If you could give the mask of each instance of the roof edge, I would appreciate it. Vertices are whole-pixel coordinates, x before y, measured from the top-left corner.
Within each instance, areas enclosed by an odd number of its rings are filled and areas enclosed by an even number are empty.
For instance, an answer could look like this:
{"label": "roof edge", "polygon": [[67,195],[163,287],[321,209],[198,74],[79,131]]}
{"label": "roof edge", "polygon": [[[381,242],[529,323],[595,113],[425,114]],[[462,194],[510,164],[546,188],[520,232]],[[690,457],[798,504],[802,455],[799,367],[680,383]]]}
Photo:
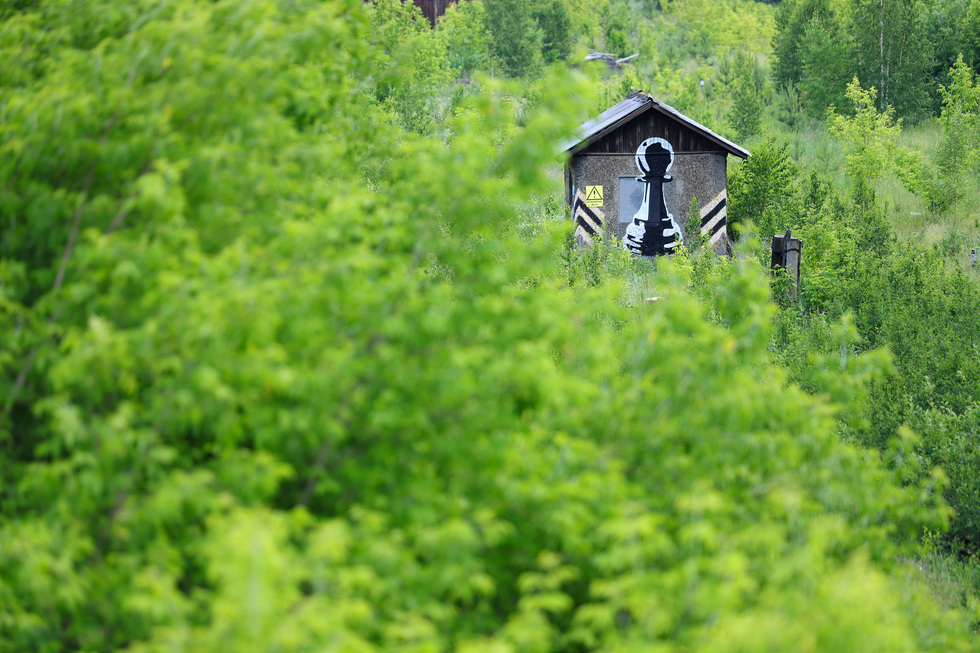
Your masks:
{"label": "roof edge", "polygon": [[667,104],[649,96],[652,101],[653,105],[669,115],[676,118],[704,136],[720,145],[730,153],[743,159],[749,158],[751,154],[748,150],[721,136],[710,129],[685,115],[673,107]]}
{"label": "roof edge", "polygon": [[[586,148],[591,143],[602,138],[624,124],[648,111],[654,107],[654,99],[648,96],[641,100],[642,104],[626,114],[595,133],[590,135],[582,140],[569,150],[569,154],[573,155]],[[626,99],[641,99],[634,96],[641,95],[633,93]]]}
{"label": "roof edge", "polygon": [[[559,143],[557,154],[568,152],[573,155],[580,151],[590,143],[602,137],[631,119],[652,108],[652,98],[648,95],[638,92],[634,92],[618,103],[608,108],[597,116],[581,124],[570,136]],[[627,110],[628,102],[636,105]]]}
{"label": "roof edge", "polygon": [[[570,137],[560,143],[558,153],[567,153],[572,157],[592,143],[601,138],[630,120],[653,108],[658,109],[661,113],[678,121],[718,145],[727,152],[742,159],[746,159],[751,156],[750,152],[716,133],[710,129],[685,115],[673,107],[643,92],[634,92],[627,96],[624,100],[603,112],[596,117],[580,125]],[[635,102],[639,101],[635,107],[620,115],[616,115],[615,109],[631,100]],[[612,113],[610,122],[605,124],[600,118],[607,113]],[[588,128],[591,122],[595,124],[591,133]]]}

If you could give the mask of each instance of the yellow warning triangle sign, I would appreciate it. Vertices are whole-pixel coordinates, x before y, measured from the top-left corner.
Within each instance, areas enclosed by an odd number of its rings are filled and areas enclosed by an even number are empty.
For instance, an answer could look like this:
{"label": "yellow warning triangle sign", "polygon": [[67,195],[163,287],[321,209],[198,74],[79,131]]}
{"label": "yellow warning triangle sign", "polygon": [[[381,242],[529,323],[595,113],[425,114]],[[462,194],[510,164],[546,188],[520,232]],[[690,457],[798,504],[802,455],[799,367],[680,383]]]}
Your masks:
{"label": "yellow warning triangle sign", "polygon": [[599,200],[603,199],[603,195],[601,190],[601,186],[589,186],[588,191],[587,200]]}

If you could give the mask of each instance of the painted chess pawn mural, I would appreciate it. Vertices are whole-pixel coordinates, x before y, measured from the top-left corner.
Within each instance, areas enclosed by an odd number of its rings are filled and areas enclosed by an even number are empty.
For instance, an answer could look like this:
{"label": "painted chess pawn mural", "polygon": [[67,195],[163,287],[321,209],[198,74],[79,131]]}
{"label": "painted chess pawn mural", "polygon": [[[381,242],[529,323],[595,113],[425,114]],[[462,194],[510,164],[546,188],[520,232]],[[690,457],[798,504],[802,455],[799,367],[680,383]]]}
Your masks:
{"label": "painted chess pawn mural", "polygon": [[623,243],[624,248],[636,254],[644,256],[654,256],[668,253],[674,248],[683,243],[683,234],[679,225],[666,207],[663,185],[672,181],[672,177],[666,173],[672,167],[674,156],[673,149],[669,142],[660,138],[650,138],[643,141],[638,147],[635,158],[636,164],[642,175],[636,179],[644,185],[643,203],[634,216],[626,231]]}

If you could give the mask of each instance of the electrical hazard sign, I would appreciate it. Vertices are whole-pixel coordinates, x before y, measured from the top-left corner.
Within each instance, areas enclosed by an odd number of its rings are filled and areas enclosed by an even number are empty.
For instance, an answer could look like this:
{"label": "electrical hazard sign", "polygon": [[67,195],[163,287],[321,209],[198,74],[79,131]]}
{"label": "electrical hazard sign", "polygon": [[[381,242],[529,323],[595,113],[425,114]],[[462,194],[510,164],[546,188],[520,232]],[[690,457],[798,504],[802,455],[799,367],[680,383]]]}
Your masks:
{"label": "electrical hazard sign", "polygon": [[599,185],[597,186],[586,186],[586,207],[603,207],[603,186]]}

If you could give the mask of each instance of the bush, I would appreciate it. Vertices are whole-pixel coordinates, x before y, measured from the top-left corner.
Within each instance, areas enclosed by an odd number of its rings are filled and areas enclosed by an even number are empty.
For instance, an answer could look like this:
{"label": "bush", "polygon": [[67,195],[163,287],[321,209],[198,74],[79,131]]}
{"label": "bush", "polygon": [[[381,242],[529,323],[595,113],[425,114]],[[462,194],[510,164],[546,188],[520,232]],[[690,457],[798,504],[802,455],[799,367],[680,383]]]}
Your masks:
{"label": "bush", "polygon": [[921,528],[941,528],[945,513],[935,483],[904,483],[901,467],[837,441],[833,408],[791,387],[767,359],[773,309],[764,275],[751,260],[735,262],[715,279],[710,314],[687,291],[681,262],[662,261],[657,278],[670,297],[639,312],[623,305],[621,283],[567,286],[553,262],[566,224],[529,239],[515,233],[516,205],[547,186],[553,143],[574,126],[567,88],[582,89],[576,77],[549,78],[520,138],[513,138],[512,86],[473,95],[447,125],[449,143],[393,128],[362,83],[385,57],[364,47],[369,27],[360,2],[174,2],[85,4],[91,22],[43,2],[29,6],[3,23],[0,45],[36,78],[4,79],[3,202],[26,219],[4,229],[4,275],[2,331],[21,334],[3,354],[4,387],[16,388],[3,411],[0,506],[0,635],[5,651],[250,651],[375,650],[535,651],[793,648],[966,650],[970,642],[957,612],[920,610],[896,592],[895,555]]}
{"label": "bush", "polygon": [[737,233],[746,229],[751,223],[754,231],[767,243],[775,235],[799,224],[801,208],[797,199],[794,184],[799,172],[787,152],[788,143],[777,143],[775,139],[771,138],[756,148],[752,156],[732,169],[729,178],[729,209],[727,218],[730,229]]}
{"label": "bush", "polygon": [[894,376],[873,380],[868,398],[851,404],[847,435],[866,446],[886,451],[905,424],[922,436],[922,442],[914,448],[921,461],[913,476],[930,475],[932,467],[941,466],[951,481],[945,495],[955,512],[950,537],[973,551],[980,536],[975,517],[978,460],[970,453],[976,446],[975,422],[980,393],[980,363],[976,343],[980,341],[980,286],[973,277],[948,264],[941,248],[924,249],[916,243],[899,241],[892,236],[879,207],[867,196],[859,194],[849,201],[831,197],[814,202],[802,199],[812,210],[795,232],[804,240],[801,307],[782,313],[774,346],[778,358],[792,370],[791,376],[810,391],[823,391],[807,377],[807,356],[847,358],[840,342],[826,336],[830,324],[850,314],[858,336],[851,348],[852,353],[887,347],[892,356]]}

